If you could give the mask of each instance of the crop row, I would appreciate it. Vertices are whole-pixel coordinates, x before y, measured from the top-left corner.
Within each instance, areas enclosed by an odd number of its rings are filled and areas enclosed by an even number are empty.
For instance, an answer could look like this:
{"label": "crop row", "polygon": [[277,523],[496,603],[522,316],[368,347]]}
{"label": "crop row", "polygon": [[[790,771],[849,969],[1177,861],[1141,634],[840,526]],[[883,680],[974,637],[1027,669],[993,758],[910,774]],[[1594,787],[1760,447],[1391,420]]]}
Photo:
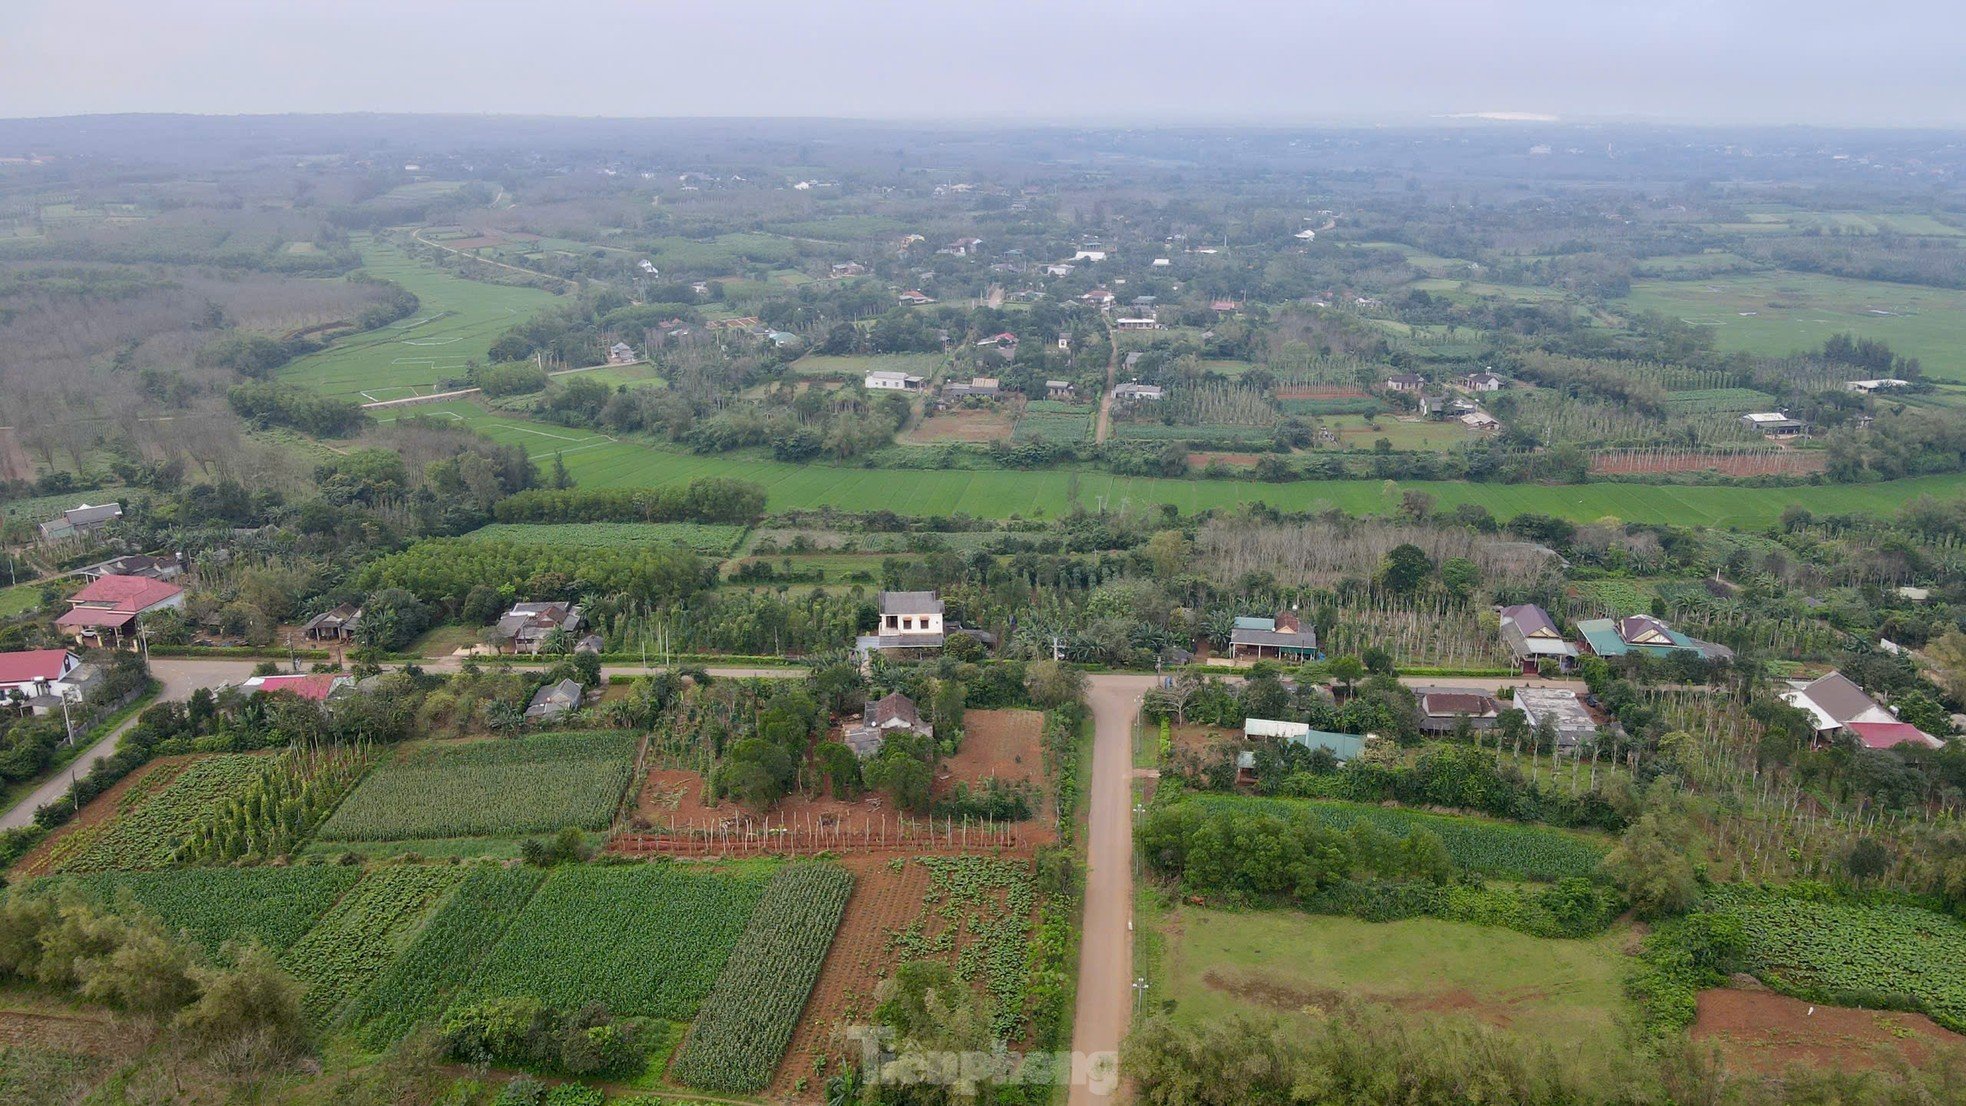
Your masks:
{"label": "crop row", "polygon": [[441,898],[464,878],[464,870],[454,866],[396,866],[374,869],[282,957],[284,966],[305,987],[303,1002],[307,1012],[318,1020],[336,1009],[394,959],[399,943],[420,924]]}
{"label": "crop row", "polygon": [[320,828],[319,838],[328,841],[371,841],[529,834],[571,827],[596,831],[608,827],[631,776],[635,736],[626,734],[584,734],[472,744],[425,753],[414,761],[385,766],[370,774]]}
{"label": "crop row", "polygon": [[1012,1036],[1022,1018],[1029,933],[1034,922],[1038,891],[1026,866],[992,858],[966,857],[924,857],[919,860],[930,870],[931,889],[924,897],[925,909],[941,914],[955,930],[968,930],[963,940],[949,942],[957,949],[953,972],[959,980],[980,985],[988,998],[992,1036],[1000,1040]]}
{"label": "crop row", "polygon": [[575,866],[557,868],[516,917],[457,1002],[527,995],[566,1010],[598,1001],[617,1014],[689,1021],[716,980],[765,889],[767,878],[759,875],[694,875],[677,873],[664,866]]}
{"label": "crop row", "polygon": [[771,881],[710,994],[706,998],[673,1067],[672,1076],[688,1085],[711,1090],[738,1092],[758,1091],[769,1083],[783,1055],[832,942],[854,884],[851,874],[831,864],[799,864],[784,867]]}
{"label": "crop row", "polygon": [[650,545],[675,544],[706,554],[727,555],[744,531],[739,526],[680,522],[653,523],[589,522],[549,525],[502,523],[490,524],[464,536],[474,540],[502,541],[531,545],[549,545],[576,548],[632,548]]}
{"label": "crop row", "polygon": [[543,881],[544,873],[535,867],[474,866],[403,952],[358,993],[347,1009],[345,1023],[357,1031],[365,1045],[379,1050],[409,1032],[420,1022],[436,1018],[450,998],[467,983],[479,962],[496,943]]}
{"label": "crop row", "polygon": [[359,781],[372,759],[366,749],[338,747],[310,751],[296,750],[265,760],[260,772],[212,810],[203,824],[192,828],[173,853],[176,860],[198,862],[232,862],[243,858],[268,859],[293,852],[316,826]]}

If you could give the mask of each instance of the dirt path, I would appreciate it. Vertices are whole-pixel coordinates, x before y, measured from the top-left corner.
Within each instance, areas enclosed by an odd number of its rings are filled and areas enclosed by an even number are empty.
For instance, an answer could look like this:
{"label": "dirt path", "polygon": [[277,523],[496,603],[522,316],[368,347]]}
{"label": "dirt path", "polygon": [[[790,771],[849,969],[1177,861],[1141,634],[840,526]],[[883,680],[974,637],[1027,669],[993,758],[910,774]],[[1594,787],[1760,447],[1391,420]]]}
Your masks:
{"label": "dirt path", "polygon": [[[1133,977],[1132,910],[1132,731],[1142,694],[1155,685],[1153,676],[1105,675],[1088,678],[1088,700],[1093,712],[1095,731],[1089,797],[1086,891],[1073,1047],[1077,1055],[1116,1054],[1130,1021]],[[1118,1101],[1123,1093],[1103,1094],[1076,1080],[1068,1097],[1072,1106]]]}
{"label": "dirt path", "polygon": [[1112,393],[1115,386],[1119,361],[1119,350],[1117,342],[1117,332],[1108,325],[1107,334],[1111,348],[1109,358],[1105,388],[1101,398],[1095,429],[1095,443],[1104,443],[1110,436],[1111,422]]}
{"label": "dirt path", "polygon": [[443,250],[478,263],[503,268],[518,273],[559,281],[570,290],[578,290],[579,285],[575,282],[557,275],[480,257],[470,252],[456,249],[440,242],[424,238],[422,230],[414,231],[412,237],[418,243]]}

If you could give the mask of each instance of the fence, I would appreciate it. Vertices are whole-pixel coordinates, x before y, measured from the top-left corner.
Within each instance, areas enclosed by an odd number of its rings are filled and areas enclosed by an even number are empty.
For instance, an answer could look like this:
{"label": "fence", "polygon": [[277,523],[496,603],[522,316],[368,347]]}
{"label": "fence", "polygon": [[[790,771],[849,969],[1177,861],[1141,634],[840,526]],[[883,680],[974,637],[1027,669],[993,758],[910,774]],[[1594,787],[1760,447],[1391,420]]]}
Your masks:
{"label": "fence", "polygon": [[647,831],[618,834],[610,843],[610,851],[627,855],[660,854],[686,856],[810,855],[825,852],[852,852],[949,850],[957,851],[1016,849],[1027,840],[1014,824],[963,819],[860,818],[855,825],[847,820],[795,816],[787,818],[693,820]]}

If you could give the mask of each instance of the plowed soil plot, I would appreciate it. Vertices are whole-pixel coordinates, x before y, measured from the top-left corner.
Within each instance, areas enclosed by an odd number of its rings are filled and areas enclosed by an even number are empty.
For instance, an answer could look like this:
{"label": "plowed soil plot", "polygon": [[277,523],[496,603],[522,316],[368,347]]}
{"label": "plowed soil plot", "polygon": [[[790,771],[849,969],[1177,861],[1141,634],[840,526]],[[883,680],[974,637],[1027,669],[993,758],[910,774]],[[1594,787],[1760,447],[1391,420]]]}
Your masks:
{"label": "plowed soil plot", "polygon": [[[848,856],[841,861],[855,876],[855,887],[804,1012],[777,1073],[771,1093],[774,1098],[816,1099],[825,1080],[813,1069],[814,1057],[828,1056],[828,1071],[837,1070],[839,1059],[857,1055],[858,1045],[844,1036],[844,1027],[871,1023],[875,988],[894,968],[900,957],[890,938],[920,915],[930,879],[926,868],[912,863],[895,872],[886,857]],[[808,1090],[801,1096],[794,1090],[800,1077],[807,1078]]]}
{"label": "plowed soil plot", "polygon": [[124,1047],[130,1034],[106,1017],[93,1017],[51,1010],[25,1009],[0,1009],[0,1047],[27,1049],[53,1049],[73,1054],[105,1055],[117,1052]]}
{"label": "plowed soil plot", "polygon": [[1690,1033],[1696,1041],[1717,1045],[1727,1065],[1738,1070],[1774,1074],[1795,1063],[1824,1068],[1876,1068],[1890,1065],[1894,1053],[1915,1066],[1925,1063],[1934,1042],[1966,1046],[1966,1037],[1943,1029],[1923,1015],[1822,1006],[1764,991],[1717,989],[1699,993],[1697,1018]]}
{"label": "plowed soil plot", "polygon": [[42,875],[54,870],[61,860],[71,857],[86,847],[118,814],[131,808],[143,797],[167,785],[196,758],[192,754],[159,758],[140,766],[89,803],[81,812],[22,857],[13,868],[12,875],[19,879]]}
{"label": "plowed soil plot", "polygon": [[965,713],[963,738],[960,751],[943,762],[934,790],[936,796],[946,795],[960,781],[975,787],[985,780],[994,778],[1008,782],[1040,782],[1042,774],[1042,735],[1043,716],[1039,711],[1014,710],[970,710]]}

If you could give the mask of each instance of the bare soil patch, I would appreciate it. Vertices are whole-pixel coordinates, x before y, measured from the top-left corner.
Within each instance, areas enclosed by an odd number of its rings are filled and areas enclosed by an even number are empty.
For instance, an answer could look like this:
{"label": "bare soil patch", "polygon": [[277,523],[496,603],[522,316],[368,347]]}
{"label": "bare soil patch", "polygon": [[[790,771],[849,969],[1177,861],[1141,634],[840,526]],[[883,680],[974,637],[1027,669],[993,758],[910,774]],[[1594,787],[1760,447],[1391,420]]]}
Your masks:
{"label": "bare soil patch", "polygon": [[56,830],[17,861],[10,873],[14,878],[27,878],[47,874],[55,870],[61,861],[83,848],[118,815],[129,810],[141,799],[165,786],[197,758],[196,754],[158,758],[142,765],[93,800],[75,817]]}
{"label": "bare soil patch", "polygon": [[952,791],[958,781],[974,787],[991,778],[1012,782],[1040,783],[1041,779],[1043,713],[1012,708],[1008,710],[970,710],[965,712],[963,745],[957,755],[944,759],[933,793],[939,797]]}
{"label": "bare soil patch", "polygon": [[1170,729],[1170,737],[1175,757],[1194,756],[1205,762],[1212,761],[1222,749],[1240,750],[1244,745],[1242,735],[1235,731],[1199,724],[1174,725]]}
{"label": "bare soil patch", "polygon": [[1935,1045],[1966,1046],[1966,1037],[1942,1028],[1923,1015],[1816,1005],[1768,991],[1713,989],[1699,993],[1697,1018],[1690,1032],[1694,1040],[1715,1045],[1730,1068],[1772,1075],[1794,1064],[1823,1068],[1870,1069],[1888,1066],[1898,1056],[1913,1065],[1924,1065]]}
{"label": "bare soil patch", "polygon": [[1008,440],[1014,424],[1008,414],[994,409],[980,408],[948,411],[923,419],[902,436],[902,440],[916,445],[950,441],[975,443]]}
{"label": "bare soil patch", "polygon": [[13,427],[0,427],[0,479],[11,480],[33,480],[38,473],[37,467],[22,445]]}
{"label": "bare soil patch", "polygon": [[1187,460],[1190,467],[1203,467],[1217,462],[1234,467],[1252,467],[1256,465],[1260,455],[1249,453],[1210,451],[1196,451],[1188,454]]}
{"label": "bare soil patch", "polygon": [[0,1047],[54,1051],[72,1054],[99,1056],[112,1055],[123,1051],[130,1034],[107,1015],[12,1004],[0,1011]]}

